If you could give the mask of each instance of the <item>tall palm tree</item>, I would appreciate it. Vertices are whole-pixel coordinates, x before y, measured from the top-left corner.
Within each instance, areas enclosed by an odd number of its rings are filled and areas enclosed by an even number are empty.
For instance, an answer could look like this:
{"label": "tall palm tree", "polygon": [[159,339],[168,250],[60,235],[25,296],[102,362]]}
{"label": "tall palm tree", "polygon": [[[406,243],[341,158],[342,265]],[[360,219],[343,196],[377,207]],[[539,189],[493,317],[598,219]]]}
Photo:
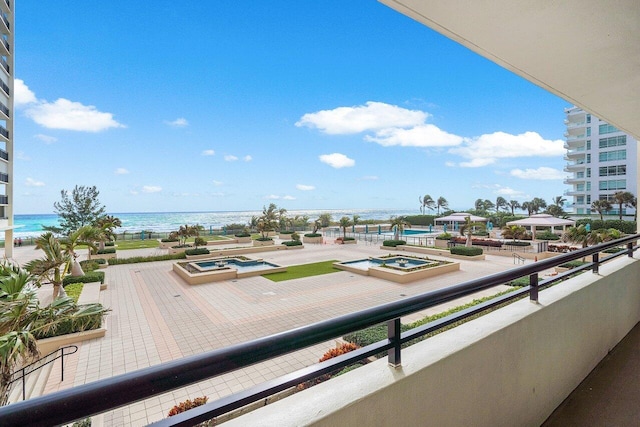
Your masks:
{"label": "tall palm tree", "polygon": [[339,224],[340,226],[343,230],[343,239],[346,239],[346,228],[351,225],[351,221],[349,217],[345,216],[344,216],[339,220]]}
{"label": "tall palm tree", "polygon": [[390,219],[390,225],[394,232],[394,240],[399,240],[405,228],[411,228],[411,224],[407,221],[405,216],[392,216]]}
{"label": "tall palm tree", "polygon": [[277,215],[279,227],[280,230],[285,229],[286,229],[287,219],[287,210],[283,208],[280,208]]}
{"label": "tall palm tree", "polygon": [[41,250],[45,253],[45,257],[28,262],[25,266],[28,272],[36,276],[36,280],[39,284],[45,281],[52,283],[53,287],[53,299],[56,299],[59,295],[66,296],[62,284],[62,280],[67,272],[71,256],[65,253],[58,239],[50,232],[47,232],[35,239],[35,248]]}
{"label": "tall palm tree", "polygon": [[355,226],[359,224],[360,222],[360,215],[358,215],[354,214],[352,220],[353,225]]}
{"label": "tall palm tree", "polygon": [[601,222],[603,219],[603,213],[605,213],[610,210],[611,210],[612,206],[611,205],[608,201],[603,199],[604,200],[597,200],[593,201],[591,205],[591,209],[596,211],[599,213]]}
{"label": "tall palm tree", "polygon": [[420,209],[421,214],[426,214],[427,208],[428,210],[432,210],[434,209],[436,204],[432,197],[430,195],[426,194],[423,198],[419,197],[419,200],[421,204]]}
{"label": "tall palm tree", "polygon": [[498,196],[496,199],[495,205],[494,205],[496,213],[498,212],[500,208],[507,208],[508,204],[505,198],[501,196]]}
{"label": "tall palm tree", "polygon": [[495,206],[493,202],[491,200],[485,199],[483,202],[483,209],[486,213],[487,212],[495,208]]}
{"label": "tall palm tree", "polygon": [[562,196],[557,196],[553,198],[552,201],[551,205],[554,205],[560,208],[563,208],[564,204],[567,200],[567,199]]}
{"label": "tall palm tree", "polygon": [[99,242],[99,248],[104,250],[104,245],[105,241],[112,241],[116,240],[116,235],[114,232],[115,229],[122,226],[122,223],[120,219],[114,216],[110,215],[105,216],[100,218],[92,225],[101,230],[103,234],[103,238]]}
{"label": "tall palm tree", "polygon": [[532,205],[531,207],[533,212],[537,214],[540,210],[545,208],[547,207],[547,203],[543,199],[536,197],[530,202]]}
{"label": "tall palm tree", "polygon": [[440,208],[447,209],[448,207],[448,202],[444,197],[440,196],[437,200],[436,202],[437,212],[438,216],[440,213]]}
{"label": "tall palm tree", "polygon": [[483,211],[484,209],[484,200],[480,198],[479,198],[475,200],[474,206],[476,211]]}
{"label": "tall palm tree", "polygon": [[512,210],[511,211],[512,216],[515,215],[515,209],[521,209],[521,206],[519,202],[514,200],[510,200],[508,203],[508,207]]}
{"label": "tall palm tree", "polygon": [[472,222],[470,216],[465,216],[465,222],[460,226],[459,231],[461,236],[466,234],[466,240],[465,247],[472,247],[472,236],[474,227],[484,227],[485,225],[484,223],[476,222]]}
{"label": "tall palm tree", "polygon": [[531,216],[533,213],[535,209],[533,203],[534,202],[528,201],[521,203],[521,209],[522,209],[527,211],[529,216]]}
{"label": "tall palm tree", "polygon": [[622,220],[622,210],[623,206],[631,206],[634,198],[633,194],[629,192],[618,191],[613,194],[613,200],[619,207],[618,214],[619,212],[619,219]]}

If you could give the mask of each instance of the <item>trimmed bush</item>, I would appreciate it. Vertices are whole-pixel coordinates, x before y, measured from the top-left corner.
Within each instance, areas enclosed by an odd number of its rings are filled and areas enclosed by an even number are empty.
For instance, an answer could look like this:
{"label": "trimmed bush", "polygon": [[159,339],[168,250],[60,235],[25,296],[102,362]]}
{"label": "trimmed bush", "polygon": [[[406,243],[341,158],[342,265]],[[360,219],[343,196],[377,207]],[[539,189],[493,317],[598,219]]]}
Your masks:
{"label": "trimmed bush", "polygon": [[436,236],[436,240],[449,240],[452,238],[452,234],[451,234],[447,232],[440,235]]}
{"label": "trimmed bush", "polygon": [[177,238],[164,238],[160,240],[162,241],[160,242],[164,243],[175,242],[179,242],[179,239]]}
{"label": "trimmed bush", "polygon": [[585,261],[578,260],[574,260],[560,265],[557,267],[568,268],[570,269],[578,267],[588,263]]}
{"label": "trimmed bush", "polygon": [[102,258],[94,258],[96,259],[92,259],[92,261],[98,264],[102,265],[107,264],[107,260]]}
{"label": "trimmed bush", "polygon": [[[497,247],[501,247],[503,244],[503,242],[495,240],[487,239],[472,239],[472,245],[476,246]],[[466,237],[456,237],[450,241],[460,244],[466,244]]]}
{"label": "trimmed bush", "polygon": [[111,247],[115,246],[115,242],[113,241],[107,241],[109,242],[105,242],[104,245],[106,247]]}
{"label": "trimmed bush", "polygon": [[189,249],[185,251],[185,254],[188,255],[201,255],[208,254],[211,252],[206,248],[198,248],[196,249]]}
{"label": "trimmed bush", "polygon": [[73,283],[84,283],[99,282],[104,284],[104,280],[105,274],[103,271],[91,271],[82,276],[67,276],[63,278],[63,286]]}
{"label": "trimmed bush", "polygon": [[592,230],[613,228],[618,230],[626,234],[636,234],[636,221],[627,221],[616,219],[610,219],[602,221],[598,219],[580,219],[576,221],[576,226],[590,224]]}
{"label": "trimmed bush", "polygon": [[298,240],[291,240],[289,241],[285,241],[280,244],[290,247],[288,246],[302,246],[302,242]]}
{"label": "trimmed bush", "polygon": [[96,255],[105,254],[115,254],[116,252],[116,248],[114,247],[109,247],[111,248],[106,248],[101,250],[95,251],[97,252],[92,252],[92,254],[98,254]]}
{"label": "trimmed bush", "polygon": [[542,232],[536,233],[536,239],[541,240],[559,240],[560,238],[559,236],[555,234],[550,231],[544,231]]}
{"label": "trimmed bush", "polygon": [[251,234],[246,232],[242,232],[240,233],[234,234],[234,236],[239,238],[246,237],[250,237],[251,235]]}
{"label": "trimmed bush", "polygon": [[322,237],[322,234],[318,233],[308,233],[303,235],[306,237],[310,237],[308,238],[317,237]]}
{"label": "trimmed bush", "polygon": [[452,247],[450,250],[451,254],[467,256],[474,256],[480,255],[484,254],[482,248],[475,247],[457,246],[456,247]]}
{"label": "trimmed bush", "polygon": [[509,246],[517,246],[522,247],[531,246],[531,242],[515,241],[508,241],[504,243],[504,245]]}
{"label": "trimmed bush", "polygon": [[271,241],[274,239],[270,237],[260,237],[254,240],[261,241]]}
{"label": "trimmed bush", "polygon": [[284,231],[279,231],[279,234],[284,234],[289,235],[294,233],[294,231],[286,230],[282,230]]}
{"label": "trimmed bush", "polygon": [[99,268],[99,263],[94,260],[84,260],[79,262],[79,263],[81,267],[85,273],[88,272],[96,270]]}
{"label": "trimmed bush", "polygon": [[615,248],[610,248],[603,251],[605,253],[611,254],[616,253],[627,250],[626,248],[618,247],[613,247]]}
{"label": "trimmed bush", "polygon": [[193,246],[189,244],[182,244],[180,245],[172,246],[172,249],[191,248]]}
{"label": "trimmed bush", "polygon": [[383,246],[390,247],[394,247],[407,244],[407,242],[403,240],[387,240],[383,241]]}
{"label": "trimmed bush", "polygon": [[185,252],[179,252],[181,253],[153,256],[142,256],[126,258],[111,259],[109,263],[110,265],[127,264],[161,261],[175,260],[186,259],[186,255]]}
{"label": "trimmed bush", "polygon": [[433,215],[410,215],[405,217],[406,222],[414,226],[423,226],[434,225],[435,216]]}

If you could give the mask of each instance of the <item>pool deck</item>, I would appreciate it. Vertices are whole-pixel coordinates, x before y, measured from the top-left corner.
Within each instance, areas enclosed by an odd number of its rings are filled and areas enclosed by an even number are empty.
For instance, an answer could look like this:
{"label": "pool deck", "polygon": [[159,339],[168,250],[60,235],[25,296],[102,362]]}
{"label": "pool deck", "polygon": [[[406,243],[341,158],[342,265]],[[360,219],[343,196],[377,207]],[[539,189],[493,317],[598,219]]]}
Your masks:
{"label": "pool deck", "polygon": [[[511,258],[488,255],[486,261],[460,261],[461,270],[433,279],[419,280],[406,285],[343,271],[330,274],[281,282],[273,282],[261,276],[189,286],[172,271],[173,261],[110,266],[106,270],[107,289],[100,292],[100,302],[111,310],[106,319],[107,332],[105,337],[80,343],[78,353],[65,359],[65,382],[59,382],[59,365],[55,365],[46,387],[47,393],[109,377],[190,355],[238,343],[312,323],[516,267]],[[172,406],[182,401],[205,395],[213,400],[314,363],[335,343],[327,342],[290,354],[103,414],[104,425],[145,425],[165,417]],[[267,252],[259,255],[263,260],[286,266],[331,260],[345,261],[384,255],[395,251],[380,249],[379,245],[360,242],[354,245],[307,244],[303,250]],[[477,297],[494,294],[508,287],[500,286],[403,318],[403,322],[409,322],[463,303]],[[21,264],[40,255],[33,247],[15,248],[14,259]],[[120,257],[159,254],[167,251],[159,249],[121,251]]]}

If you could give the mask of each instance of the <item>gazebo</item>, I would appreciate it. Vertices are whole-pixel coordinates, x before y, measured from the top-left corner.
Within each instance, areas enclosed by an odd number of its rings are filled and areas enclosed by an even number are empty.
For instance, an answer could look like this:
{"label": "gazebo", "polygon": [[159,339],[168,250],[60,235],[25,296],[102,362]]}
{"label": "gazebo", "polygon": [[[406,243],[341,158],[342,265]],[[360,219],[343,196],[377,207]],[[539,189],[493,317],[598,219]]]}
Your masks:
{"label": "gazebo", "polygon": [[536,227],[551,227],[551,232],[553,232],[555,227],[561,226],[564,233],[566,226],[571,226],[575,225],[575,221],[567,219],[558,218],[548,214],[535,214],[523,219],[507,222],[506,226],[516,225],[526,227],[530,227],[532,235],[535,236],[536,231]]}
{"label": "gazebo", "polygon": [[459,224],[466,222],[466,218],[470,217],[471,222],[488,222],[487,218],[482,217],[474,215],[469,213],[463,212],[459,212],[435,219],[435,224],[441,223],[450,225],[452,229],[457,229]]}

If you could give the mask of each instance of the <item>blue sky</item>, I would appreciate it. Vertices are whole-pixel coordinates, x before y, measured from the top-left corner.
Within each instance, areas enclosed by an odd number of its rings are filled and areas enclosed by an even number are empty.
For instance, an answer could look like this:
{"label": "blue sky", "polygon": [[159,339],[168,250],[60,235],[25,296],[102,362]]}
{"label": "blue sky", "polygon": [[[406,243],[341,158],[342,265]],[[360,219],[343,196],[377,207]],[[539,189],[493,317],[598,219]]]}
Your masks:
{"label": "blue sky", "polygon": [[109,212],[133,212],[255,210],[271,202],[288,209],[397,208],[418,210],[418,196],[446,197],[453,209],[469,209],[477,198],[528,200],[536,196],[548,200],[563,193],[563,109],[571,105],[376,1],[218,1],[214,2],[130,1],[89,2],[22,0],[16,7],[16,88],[14,194],[15,213],[50,213],[62,190],[77,185],[96,185]]}

